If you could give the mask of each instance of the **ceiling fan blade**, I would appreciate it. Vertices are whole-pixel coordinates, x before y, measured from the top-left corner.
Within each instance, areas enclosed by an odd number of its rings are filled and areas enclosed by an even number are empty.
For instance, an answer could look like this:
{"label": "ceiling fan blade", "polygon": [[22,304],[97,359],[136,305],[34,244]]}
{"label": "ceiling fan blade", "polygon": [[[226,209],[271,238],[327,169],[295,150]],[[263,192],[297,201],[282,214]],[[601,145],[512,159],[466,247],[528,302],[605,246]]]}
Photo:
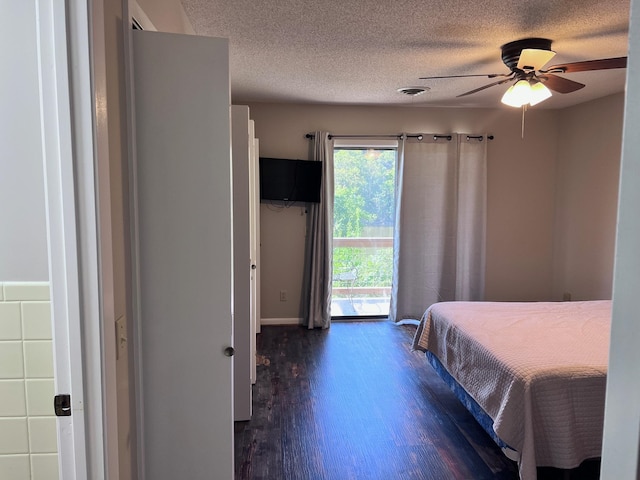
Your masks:
{"label": "ceiling fan blade", "polygon": [[494,74],[479,74],[457,75],[438,76],[422,77],[418,78],[424,80],[435,79],[459,78],[476,77],[484,77],[488,78],[505,77],[510,77],[513,73],[498,73]]}
{"label": "ceiling fan blade", "polygon": [[556,52],[549,50],[527,48],[521,51],[518,63],[517,68],[521,70],[539,70],[556,55]]}
{"label": "ceiling fan blade", "polygon": [[588,71],[612,69],[622,68],[626,68],[627,64],[627,57],[618,57],[614,58],[611,58],[578,62],[554,65],[543,71],[540,72],[545,73],[550,72],[557,73],[568,73]]}
{"label": "ceiling fan blade", "polygon": [[564,94],[574,92],[586,86],[584,84],[548,73],[536,77],[546,86],[551,90],[556,92]]}
{"label": "ceiling fan blade", "polygon": [[498,85],[514,80],[511,78],[506,78],[508,79],[503,79],[483,86],[459,95],[457,95],[457,97],[461,97],[473,94],[478,92],[496,85]]}

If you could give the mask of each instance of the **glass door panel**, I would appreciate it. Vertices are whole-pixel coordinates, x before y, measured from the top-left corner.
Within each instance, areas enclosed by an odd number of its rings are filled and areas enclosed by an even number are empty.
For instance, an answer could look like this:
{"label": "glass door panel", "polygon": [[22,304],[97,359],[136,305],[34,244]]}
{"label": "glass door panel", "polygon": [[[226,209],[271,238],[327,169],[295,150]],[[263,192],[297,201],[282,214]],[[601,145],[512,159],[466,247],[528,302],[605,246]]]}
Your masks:
{"label": "glass door panel", "polygon": [[335,148],[334,153],[334,181],[335,185],[333,259],[332,317],[372,317],[388,315],[392,273],[395,175],[397,149],[393,148]]}

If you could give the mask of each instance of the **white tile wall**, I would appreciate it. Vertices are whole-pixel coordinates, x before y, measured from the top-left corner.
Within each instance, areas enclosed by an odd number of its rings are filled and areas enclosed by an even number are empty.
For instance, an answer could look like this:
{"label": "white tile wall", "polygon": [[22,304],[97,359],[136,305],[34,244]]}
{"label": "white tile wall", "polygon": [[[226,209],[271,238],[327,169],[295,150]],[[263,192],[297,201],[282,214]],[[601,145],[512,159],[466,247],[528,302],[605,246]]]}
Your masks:
{"label": "white tile wall", "polygon": [[30,479],[30,455],[0,455],[0,478],[5,479]]}
{"label": "white tile wall", "polygon": [[55,417],[32,417],[28,419],[29,443],[29,449],[30,453],[57,453],[56,421]]}
{"label": "white tile wall", "polygon": [[4,282],[4,301],[50,301],[50,291],[48,282]]}
{"label": "white tile wall", "polygon": [[53,397],[54,393],[51,313],[48,282],[25,283],[21,282],[0,282],[0,479],[23,480],[59,480],[58,467],[56,420],[53,410]]}
{"label": "white tile wall", "polygon": [[33,341],[25,340],[23,343],[25,372],[26,378],[53,378],[53,361],[52,340],[47,340]]}
{"label": "white tile wall", "polygon": [[58,458],[57,454],[33,454],[31,457],[31,478],[34,480],[48,480],[58,478]]}
{"label": "white tile wall", "polygon": [[0,436],[0,455],[5,454],[24,454],[29,453],[27,420],[26,417],[6,417],[4,418],[0,418],[0,432],[3,432]]}
{"label": "white tile wall", "polygon": [[30,416],[54,416],[53,401],[52,401],[54,394],[54,384],[53,379],[26,379],[26,414]]}
{"label": "white tile wall", "polygon": [[21,302],[22,324],[22,338],[26,340],[47,340],[52,338],[51,311],[50,306],[50,302]]}
{"label": "white tile wall", "polygon": [[0,339],[5,340],[22,340],[20,302],[4,302],[0,301]]}
{"label": "white tile wall", "polygon": [[22,341],[4,341],[0,340],[0,379],[19,379],[24,378],[24,366],[22,346]]}
{"label": "white tile wall", "polygon": [[26,416],[26,404],[25,384],[24,380],[0,380],[0,417],[19,417]]}

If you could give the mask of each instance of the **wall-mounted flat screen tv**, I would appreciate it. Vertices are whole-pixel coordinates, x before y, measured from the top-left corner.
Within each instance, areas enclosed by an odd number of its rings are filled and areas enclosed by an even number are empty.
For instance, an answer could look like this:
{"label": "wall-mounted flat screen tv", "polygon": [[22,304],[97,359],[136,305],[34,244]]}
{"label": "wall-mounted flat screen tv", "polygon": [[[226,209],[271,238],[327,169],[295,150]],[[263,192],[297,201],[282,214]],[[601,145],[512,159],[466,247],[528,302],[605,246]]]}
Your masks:
{"label": "wall-mounted flat screen tv", "polygon": [[322,162],[317,161],[297,160],[261,157],[259,161],[260,173],[260,200],[291,202],[320,202],[320,196],[322,176]]}

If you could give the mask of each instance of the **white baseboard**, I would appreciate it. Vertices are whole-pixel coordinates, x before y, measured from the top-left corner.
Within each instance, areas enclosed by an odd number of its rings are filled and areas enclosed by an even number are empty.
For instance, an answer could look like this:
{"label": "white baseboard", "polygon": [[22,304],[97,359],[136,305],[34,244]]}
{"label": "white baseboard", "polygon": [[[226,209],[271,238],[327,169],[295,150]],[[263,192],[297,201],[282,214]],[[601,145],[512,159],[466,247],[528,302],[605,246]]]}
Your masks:
{"label": "white baseboard", "polygon": [[302,318],[261,318],[260,323],[262,325],[298,325],[302,324]]}

